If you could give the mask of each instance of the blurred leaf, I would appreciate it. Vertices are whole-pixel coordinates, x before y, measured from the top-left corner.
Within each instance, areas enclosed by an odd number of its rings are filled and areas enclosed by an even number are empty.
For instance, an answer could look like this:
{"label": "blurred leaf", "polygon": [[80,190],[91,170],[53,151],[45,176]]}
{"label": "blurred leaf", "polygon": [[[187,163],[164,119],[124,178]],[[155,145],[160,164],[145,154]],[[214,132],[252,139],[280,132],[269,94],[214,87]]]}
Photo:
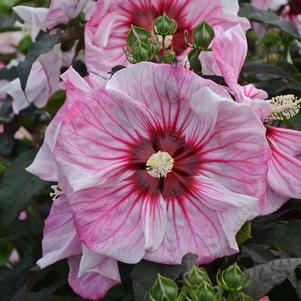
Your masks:
{"label": "blurred leaf", "polygon": [[37,151],[33,150],[29,150],[19,155],[16,159],[12,161],[10,165],[6,170],[5,174],[4,174],[2,183],[0,185],[0,223],[8,227],[11,222],[16,219],[21,211],[26,208],[33,197],[47,187],[47,182],[42,181],[38,178],[28,173],[25,168],[29,166],[35,157]]}
{"label": "blurred leaf", "polygon": [[54,47],[56,43],[58,43],[59,38],[58,40],[59,35],[57,34],[49,35],[51,34],[41,31],[40,32],[36,39],[36,42],[32,43],[28,50],[28,52],[26,56],[25,61],[20,62],[17,67],[22,89],[25,91],[26,86],[28,78],[31,68],[33,64],[39,56],[48,52]]}
{"label": "blurred leaf", "polygon": [[296,257],[301,257],[301,220],[293,220],[286,223],[276,225],[274,224],[270,227],[266,229],[260,229],[257,236],[256,234],[252,242],[259,244],[263,244],[268,245],[274,248],[276,248],[289,254]]}
{"label": "blurred leaf", "polygon": [[294,26],[289,22],[285,20],[273,12],[271,11],[261,10],[256,8],[250,4],[248,3],[244,3],[240,5],[240,9],[239,14],[241,17],[245,17],[252,21],[254,21],[262,23],[266,25],[273,26],[275,26],[279,28],[285,32],[289,34],[295,38],[300,40],[300,36],[298,32]]}
{"label": "blurred leaf", "polygon": [[11,81],[16,78],[18,77],[17,71],[17,67],[14,66],[10,68],[6,68],[0,69],[0,79]]}
{"label": "blurred leaf", "polygon": [[[21,30],[21,28],[15,27],[16,17],[9,15],[1,15],[0,20],[0,33],[4,32],[13,31],[17,31]],[[1,48],[0,51],[1,53]]]}
{"label": "blurred leaf", "polygon": [[57,112],[64,103],[66,96],[66,92],[62,90],[59,90],[54,93],[49,100],[47,105],[45,109],[47,112],[53,115],[57,113]]}
{"label": "blurred leaf", "polygon": [[268,80],[282,78],[290,78],[291,76],[287,71],[280,67],[275,65],[269,64],[267,64],[261,61],[256,61],[252,62],[249,62],[244,64],[242,71],[245,76],[254,76],[256,79],[261,80]]}
{"label": "blurred leaf", "polygon": [[274,287],[284,282],[287,278],[291,277],[295,278],[295,270],[297,266],[301,264],[301,258],[292,258],[288,259],[280,259],[274,260],[268,263],[256,266],[245,271],[250,275],[251,283],[250,287],[247,289],[247,293],[254,298],[257,299],[266,295]]}
{"label": "blurred leaf", "polygon": [[262,81],[257,84],[257,88],[264,89],[270,96],[274,96],[284,94],[297,94],[297,95],[301,93],[301,85],[299,81],[293,79],[287,78],[278,78],[280,79],[275,79],[266,81]]}
{"label": "blurred leaf", "polygon": [[12,98],[9,96],[8,95],[5,99],[1,99],[0,104],[0,123],[6,123],[11,122],[13,118],[12,107]]}
{"label": "blurred leaf", "polygon": [[251,222],[246,222],[242,227],[238,233],[237,232],[236,238],[237,244],[240,245],[244,243],[246,241],[251,238]]}
{"label": "blurred leaf", "polygon": [[135,297],[135,301],[144,301],[146,296],[150,289],[153,285],[157,278],[158,274],[168,277],[172,279],[177,279],[180,275],[182,268],[180,265],[164,265],[156,263],[153,263],[145,261],[141,261],[141,262],[134,266],[131,275],[133,284],[133,288]]}
{"label": "blurred leaf", "polygon": [[[15,295],[16,291],[18,291],[19,287],[23,286],[25,279],[26,275],[26,271],[32,266],[32,260],[29,258],[24,258],[22,262],[14,268],[13,269],[5,267],[0,268],[0,300],[3,301],[10,301],[13,296]],[[23,301],[23,300],[19,298],[18,301]]]}

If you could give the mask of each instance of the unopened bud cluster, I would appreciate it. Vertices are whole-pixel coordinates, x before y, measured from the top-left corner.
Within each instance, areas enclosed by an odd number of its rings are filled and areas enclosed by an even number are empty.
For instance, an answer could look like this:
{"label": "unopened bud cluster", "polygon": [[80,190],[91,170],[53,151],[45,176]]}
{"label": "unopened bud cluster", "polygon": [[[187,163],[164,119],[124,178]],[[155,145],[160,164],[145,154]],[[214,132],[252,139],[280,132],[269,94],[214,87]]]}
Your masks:
{"label": "unopened bud cluster", "polygon": [[173,51],[172,46],[167,44],[168,36],[172,41],[172,36],[176,33],[177,29],[177,23],[174,19],[170,18],[165,14],[156,18],[153,23],[153,28],[152,32],[148,32],[146,29],[132,25],[130,30],[128,34],[127,45],[125,52],[127,58],[130,63],[138,63],[144,61],[154,61],[160,63],[174,63],[176,60],[176,53]]}
{"label": "unopened bud cluster", "polygon": [[189,271],[183,275],[183,280],[179,281],[179,289],[176,282],[168,278],[159,275],[154,285],[151,289],[148,296],[148,301],[252,301],[254,300],[243,292],[249,285],[249,279],[246,273],[241,270],[237,264],[235,264],[222,271],[218,272],[216,281],[217,285],[214,285],[210,279],[208,274],[205,269],[195,266]]}

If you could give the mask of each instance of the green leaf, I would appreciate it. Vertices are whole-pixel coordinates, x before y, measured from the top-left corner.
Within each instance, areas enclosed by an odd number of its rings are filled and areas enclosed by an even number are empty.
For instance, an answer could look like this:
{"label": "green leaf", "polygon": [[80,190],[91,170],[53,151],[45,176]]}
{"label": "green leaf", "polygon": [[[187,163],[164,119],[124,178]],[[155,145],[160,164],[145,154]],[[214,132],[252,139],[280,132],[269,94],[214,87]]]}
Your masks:
{"label": "green leaf", "polygon": [[271,11],[267,11],[258,9],[248,3],[243,3],[240,5],[240,9],[239,14],[241,17],[245,17],[252,21],[254,21],[262,23],[266,25],[273,26],[275,26],[279,28],[285,32],[289,34],[295,38],[300,40],[300,36],[298,32],[294,26],[289,22],[278,16],[278,15]]}
{"label": "green leaf", "polygon": [[156,280],[158,274],[163,275],[172,279],[177,279],[180,274],[182,269],[180,265],[164,265],[145,261],[141,261],[141,262],[134,266],[131,275],[133,288],[135,297],[135,301],[144,301],[147,294],[153,285]]}
{"label": "green leaf", "polygon": [[254,235],[253,243],[269,245],[271,247],[275,249],[276,248],[279,250],[297,257],[301,257],[301,220],[293,220],[286,223],[274,225],[274,224],[270,227],[266,229],[262,229],[258,230],[258,235]]}
{"label": "green leaf", "polygon": [[36,42],[32,43],[28,50],[28,52],[26,56],[25,61],[20,62],[17,67],[18,73],[23,91],[25,91],[26,86],[29,74],[33,64],[39,56],[48,52],[58,43],[59,39],[59,35],[57,34],[49,35],[51,34],[41,31],[40,32],[36,39]]}
{"label": "green leaf", "polygon": [[287,259],[280,259],[274,260],[268,263],[256,266],[245,271],[250,275],[251,284],[246,293],[256,299],[260,298],[267,294],[272,288],[280,284],[290,277],[294,279],[296,278],[295,271],[296,267],[301,264],[301,258],[291,258]]}
{"label": "green leaf", "polygon": [[28,173],[25,168],[29,166],[35,157],[36,153],[36,150],[30,150],[20,154],[16,159],[12,161],[10,165],[6,170],[3,179],[2,183],[0,185],[0,223],[7,227],[8,227],[13,220],[17,218],[20,212],[26,208],[33,197],[47,187],[48,183],[40,180],[40,179]]}
{"label": "green leaf", "polygon": [[248,223],[245,223],[237,234],[236,236],[236,240],[238,244],[239,245],[243,244],[246,241],[250,238],[251,238],[251,222],[246,222]]}
{"label": "green leaf", "polygon": [[[0,20],[0,33],[6,32],[17,31],[21,30],[21,28],[15,27],[16,17],[9,15],[1,15]],[[0,51],[1,53],[1,48]]]}

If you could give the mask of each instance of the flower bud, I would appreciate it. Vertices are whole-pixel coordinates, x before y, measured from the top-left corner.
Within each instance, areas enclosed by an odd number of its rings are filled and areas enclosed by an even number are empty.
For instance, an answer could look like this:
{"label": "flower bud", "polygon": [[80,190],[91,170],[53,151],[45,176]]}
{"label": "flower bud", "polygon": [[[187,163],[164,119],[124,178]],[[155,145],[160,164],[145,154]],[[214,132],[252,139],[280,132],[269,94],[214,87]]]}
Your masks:
{"label": "flower bud", "polygon": [[199,285],[196,291],[195,296],[196,301],[219,301],[221,297],[222,293],[221,291],[215,290],[217,289],[213,287],[211,283],[205,281],[200,285]]}
{"label": "flower bud", "polygon": [[239,266],[235,263],[235,264],[229,267],[225,270],[217,274],[217,281],[219,285],[223,290],[233,292],[238,292],[248,287],[249,283],[247,274],[242,271]]}
{"label": "flower bud", "polygon": [[205,21],[204,22],[200,24],[194,29],[192,34],[193,36],[193,47],[199,49],[203,50],[207,50],[209,47],[214,37],[214,32],[211,26]]}
{"label": "flower bud", "polygon": [[254,301],[254,299],[250,297],[243,293],[234,293],[236,294],[231,294],[229,295],[227,300],[230,301]]}
{"label": "flower bud", "polygon": [[171,64],[176,62],[176,53],[172,50],[168,50],[163,54],[162,58],[162,62],[167,64]]}
{"label": "flower bud", "polygon": [[158,275],[157,279],[154,285],[151,289],[149,295],[149,300],[152,301],[173,301],[177,298],[178,292],[178,288],[176,283],[172,280],[168,278],[164,277],[159,274]]}
{"label": "flower bud", "polygon": [[126,52],[127,59],[132,63],[134,64],[137,63],[144,61],[148,61],[149,55],[149,50],[148,45],[141,41],[136,41],[132,47],[128,47],[127,51]]}
{"label": "flower bud", "polygon": [[170,18],[164,13],[163,15],[156,18],[153,23],[153,29],[155,34],[160,36],[165,37],[169,35],[173,35],[176,32],[177,28],[177,23],[174,19]]}
{"label": "flower bud", "polygon": [[184,283],[190,288],[195,288],[197,287],[204,282],[206,282],[211,283],[208,275],[206,271],[202,268],[196,267],[198,266],[193,266],[191,270],[184,275]]}

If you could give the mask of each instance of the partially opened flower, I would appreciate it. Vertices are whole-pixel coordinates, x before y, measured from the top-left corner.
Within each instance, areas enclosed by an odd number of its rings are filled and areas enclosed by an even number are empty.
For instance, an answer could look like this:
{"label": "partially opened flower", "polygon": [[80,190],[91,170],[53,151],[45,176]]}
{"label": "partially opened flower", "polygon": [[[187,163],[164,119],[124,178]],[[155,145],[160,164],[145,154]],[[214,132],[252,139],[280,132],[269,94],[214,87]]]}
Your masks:
{"label": "partially opened flower", "polygon": [[272,151],[272,158],[269,162],[268,181],[267,197],[268,201],[266,211],[270,213],[276,210],[285,203],[288,199],[293,198],[301,199],[301,132],[293,130],[273,127],[267,127],[267,138]]}
{"label": "partially opened flower", "polygon": [[204,263],[237,252],[238,248],[235,238],[236,233],[245,222],[257,215],[257,199],[264,193],[269,152],[264,127],[248,105],[235,103],[223,88],[210,81],[201,78],[184,68],[148,63],[141,63],[117,72],[106,86],[84,96],[84,100],[77,101],[67,113],[61,125],[54,155],[61,174],[65,177],[74,192],[69,199],[74,217],[75,226],[82,242],[94,252],[128,263],[138,263],[143,257],[152,261],[171,264],[180,263],[183,256],[189,252],[197,254],[200,262]]}
{"label": "partially opened flower", "polygon": [[[42,31],[50,30],[59,25],[66,24],[75,17],[83,10],[85,6],[91,6],[91,0],[52,0],[49,8],[39,7],[32,7],[23,5],[15,6],[13,9],[18,15],[25,23],[30,25],[31,29],[31,35],[34,40],[41,29]],[[86,12],[90,17],[90,10]]]}
{"label": "partially opened flower", "polygon": [[[220,29],[216,30],[216,36],[212,45],[213,52],[205,52],[201,57],[204,73],[209,74],[223,75],[225,81],[238,102],[250,104],[263,122],[272,116],[276,119],[284,114],[288,117],[296,114],[300,106],[298,101],[293,96],[281,97],[277,98],[273,101],[265,101],[267,94],[265,91],[257,89],[252,85],[241,86],[238,82],[238,78],[247,53],[247,43],[244,32],[238,25],[224,32]],[[268,127],[266,136],[272,151],[272,158],[269,163],[268,182],[267,190],[265,199],[261,203],[261,214],[268,214],[273,212],[278,209],[290,198],[301,198],[301,162],[296,158],[301,153],[300,132],[272,127]],[[293,148],[294,152],[290,151]]]}
{"label": "partially opened flower", "polygon": [[58,44],[49,52],[40,56],[38,60],[34,63],[30,72],[25,90],[25,94],[23,90],[22,90],[19,78],[17,78],[7,84],[0,89],[0,93],[4,93],[10,95],[13,100],[12,107],[15,114],[19,114],[20,111],[28,107],[32,104],[39,108],[45,107],[50,97],[58,88],[61,64],[60,49]]}
{"label": "partially opened flower", "polygon": [[86,62],[89,72],[104,74],[111,71],[111,68],[117,65],[127,65],[128,63],[123,49],[127,44],[127,36],[132,24],[133,25],[142,27],[151,32],[154,19],[164,14],[173,19],[177,22],[177,30],[175,34],[168,39],[168,47],[172,48],[180,59],[182,59],[188,48],[184,38],[184,31],[192,32],[193,28],[204,21],[208,22],[210,26],[214,27],[220,25],[226,28],[238,23],[242,25],[245,30],[249,25],[247,19],[238,17],[237,14],[239,8],[237,0],[210,0],[202,1],[194,0],[190,1],[178,0],[174,1],[170,0],[148,0],[144,1],[140,0],[131,1],[113,0],[98,0],[93,16],[86,25],[85,30],[85,48]]}
{"label": "partially opened flower", "polygon": [[67,98],[64,104],[60,109],[47,128],[45,134],[44,142],[39,151],[34,161],[27,169],[27,171],[38,176],[45,181],[58,181],[58,175],[57,168],[53,154],[56,144],[58,135],[62,121],[66,114],[66,113],[72,106],[75,101],[79,101],[84,98],[83,94],[87,94],[99,85],[103,85],[103,81],[99,78],[95,79],[92,75],[83,79],[71,66],[65,73],[61,75],[62,80],[63,80]]}
{"label": "partially opened flower", "polygon": [[49,215],[45,222],[43,243],[43,257],[37,263],[42,269],[62,259],[68,259],[69,269],[69,283],[75,292],[84,298],[95,300],[103,297],[112,286],[120,283],[120,279],[117,261],[111,258],[97,254],[86,247],[81,243],[74,227],[73,219],[68,200],[66,195],[61,195],[53,204]]}

